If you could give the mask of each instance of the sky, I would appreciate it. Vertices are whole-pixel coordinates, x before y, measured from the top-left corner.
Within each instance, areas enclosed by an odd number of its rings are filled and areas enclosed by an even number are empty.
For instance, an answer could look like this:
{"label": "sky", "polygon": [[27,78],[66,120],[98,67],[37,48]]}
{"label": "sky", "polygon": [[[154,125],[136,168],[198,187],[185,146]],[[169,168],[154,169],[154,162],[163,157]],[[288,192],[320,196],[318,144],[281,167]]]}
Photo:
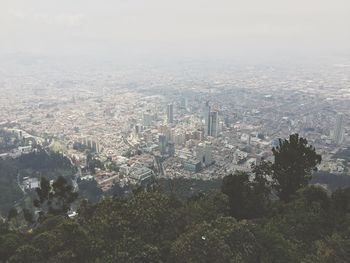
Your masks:
{"label": "sky", "polygon": [[136,56],[182,57],[201,56],[217,57],[291,54],[350,54],[350,0],[171,0],[24,0],[0,0],[0,54],[23,53],[53,55]]}

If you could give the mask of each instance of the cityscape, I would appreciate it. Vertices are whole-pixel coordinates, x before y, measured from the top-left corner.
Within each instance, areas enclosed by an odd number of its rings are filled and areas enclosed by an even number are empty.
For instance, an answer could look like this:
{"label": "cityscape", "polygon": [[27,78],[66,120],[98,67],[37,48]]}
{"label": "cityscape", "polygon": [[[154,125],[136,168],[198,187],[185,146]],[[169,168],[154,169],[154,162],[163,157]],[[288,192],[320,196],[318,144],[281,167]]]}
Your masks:
{"label": "cityscape", "polygon": [[248,0],[102,0],[0,0],[0,263],[349,263],[350,256],[350,0],[345,0]]}
{"label": "cityscape", "polygon": [[[335,174],[349,174],[349,161],[337,157],[338,152],[349,147],[349,117],[350,94],[349,61],[312,66],[306,66],[301,70],[292,66],[280,68],[275,67],[253,66],[240,67],[236,65],[227,66],[223,72],[219,66],[208,72],[194,67],[185,70],[175,69],[167,72],[156,67],[124,70],[114,70],[112,65],[109,70],[87,69],[79,71],[68,71],[62,76],[57,77],[58,72],[45,70],[46,65],[35,61],[22,69],[20,79],[16,67],[1,70],[1,86],[4,91],[1,101],[1,127],[25,137],[32,137],[40,143],[49,142],[49,147],[65,154],[84,170],[88,153],[84,149],[90,149],[94,156],[103,163],[112,162],[114,169],[98,170],[93,176],[103,190],[107,190],[114,184],[142,183],[158,177],[171,178],[181,177],[205,180],[217,179],[238,170],[249,171],[262,160],[273,160],[271,149],[290,134],[297,133],[307,138],[324,158],[318,170]],[[87,172],[80,177],[91,178],[91,174]]]}

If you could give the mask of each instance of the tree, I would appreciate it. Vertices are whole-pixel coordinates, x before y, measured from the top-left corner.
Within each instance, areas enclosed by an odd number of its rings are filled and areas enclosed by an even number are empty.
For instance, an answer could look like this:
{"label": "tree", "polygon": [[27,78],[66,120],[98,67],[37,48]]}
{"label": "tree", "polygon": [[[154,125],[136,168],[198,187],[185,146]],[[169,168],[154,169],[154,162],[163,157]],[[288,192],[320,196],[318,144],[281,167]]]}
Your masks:
{"label": "tree", "polygon": [[255,262],[265,263],[269,263],[273,262],[280,263],[289,263],[300,262],[300,259],[298,262],[298,253],[297,246],[290,241],[284,236],[272,227],[261,225],[255,225],[253,228],[253,232],[256,237],[259,244],[259,249],[258,260]]}
{"label": "tree", "polygon": [[192,197],[183,205],[179,202],[179,206],[176,210],[175,221],[174,227],[176,227],[178,233],[184,232],[184,230],[202,222],[205,221],[209,222],[221,216],[227,216],[230,210],[228,196],[221,192],[217,190],[213,190],[203,193],[199,193]]}
{"label": "tree", "polygon": [[89,248],[91,241],[87,235],[87,231],[82,228],[79,224],[70,220],[66,220],[56,228],[55,231],[56,236],[59,241],[58,243],[57,250],[62,251],[62,250],[69,251],[70,257],[65,261],[58,261],[61,262],[88,262],[90,256],[91,256]]}
{"label": "tree", "polygon": [[331,201],[326,192],[323,188],[314,186],[308,186],[299,190],[298,190],[294,198],[288,203],[281,201],[274,203],[274,208],[272,212],[272,216],[269,221],[269,225],[273,225],[273,227],[278,229],[278,232],[282,233],[284,237],[288,237],[288,239],[292,240],[300,245],[299,251],[303,251],[306,252],[311,249],[312,242],[321,239],[334,231],[334,220],[332,217],[330,201]]}
{"label": "tree", "polygon": [[196,225],[180,236],[173,244],[171,251],[171,262],[189,262],[193,263],[200,262],[238,262],[258,262],[258,243],[254,234],[251,230],[251,225],[243,221],[237,222],[234,218],[228,217],[223,217],[209,223],[205,222]]}
{"label": "tree", "polygon": [[59,239],[56,234],[57,233],[50,232],[46,232],[40,233],[33,238],[32,243],[33,246],[41,249],[45,258],[49,258],[51,256],[56,252],[58,245],[59,243],[60,245]]}
{"label": "tree", "polygon": [[232,216],[238,219],[246,218],[246,212],[245,210],[246,206],[246,202],[250,193],[250,189],[249,174],[244,172],[235,172],[237,173],[224,177],[222,185],[222,192],[228,196],[229,198],[230,211]]}
{"label": "tree", "polygon": [[335,191],[332,195],[333,216],[336,222],[336,226],[340,233],[341,232],[345,237],[346,235],[350,236],[350,187],[347,188],[339,189]]}
{"label": "tree", "polygon": [[40,187],[36,189],[36,192],[39,198],[34,200],[34,206],[38,208],[41,208],[41,213],[47,213],[48,211],[48,207],[49,207],[51,202],[50,199],[50,193],[52,189],[50,183],[51,182],[44,177],[42,177],[40,183]]}
{"label": "tree", "polygon": [[20,247],[16,250],[16,251],[14,255],[10,258],[8,262],[11,263],[24,263],[22,262],[31,263],[36,263],[40,260],[41,256],[41,251],[30,245],[25,245]]}
{"label": "tree", "polygon": [[8,214],[8,220],[10,220],[17,217],[18,213],[17,209],[16,208],[12,208],[12,210],[11,208]]}
{"label": "tree", "polygon": [[19,186],[18,186],[16,178],[17,178],[18,168],[16,161],[17,160],[9,159],[2,160],[0,157],[0,214],[6,215],[13,206],[15,202],[19,200],[23,197],[23,193]]}
{"label": "tree", "polygon": [[34,220],[33,219],[33,215],[32,213],[29,209],[25,208],[23,210],[23,216],[26,221],[27,222],[31,224],[31,222],[32,224]]}
{"label": "tree", "polygon": [[72,203],[77,199],[78,195],[78,193],[73,191],[73,186],[69,184],[68,183],[64,177],[60,176],[53,182],[52,187],[51,200],[52,200],[50,212],[54,214],[65,214],[69,211],[71,203]]}
{"label": "tree", "polygon": [[118,197],[122,197],[125,196],[129,189],[129,186],[127,185],[120,186],[122,185],[118,183],[114,183],[110,189],[109,188],[108,194],[112,196]]}
{"label": "tree", "polygon": [[103,192],[99,186],[98,185],[96,180],[95,179],[91,180],[81,180],[78,182],[79,188],[80,197],[88,199],[91,202],[97,202],[101,197],[103,193]]}
{"label": "tree", "polygon": [[275,161],[272,167],[272,176],[275,181],[274,187],[280,199],[286,202],[290,201],[292,196],[296,193],[296,191],[304,186],[306,186],[311,178],[312,172],[316,170],[316,166],[321,163],[321,155],[317,154],[314,147],[308,144],[307,140],[301,137],[297,134],[290,135],[289,140],[279,140],[279,146],[272,149],[274,155]]}
{"label": "tree", "polygon": [[342,215],[349,214],[350,214],[350,187],[346,188],[341,188],[335,191],[332,195],[334,206],[335,211],[339,214],[344,214]]}
{"label": "tree", "polygon": [[21,237],[18,234],[14,233],[1,233],[0,236],[0,262],[6,262],[7,259],[12,256],[18,247],[22,245],[23,241]]}
{"label": "tree", "polygon": [[255,176],[252,175],[253,179],[250,179],[251,175],[245,172],[237,172],[234,174],[224,177],[221,190],[225,194],[229,197],[229,203],[230,207],[231,215],[237,219],[245,219],[261,217],[264,214],[269,203],[270,188],[268,184],[268,181],[264,178],[263,167],[259,168],[254,168]]}
{"label": "tree", "polygon": [[305,261],[302,262],[309,263],[317,262],[324,263],[335,263],[333,262],[341,263],[345,263],[349,262],[350,254],[350,242],[349,238],[345,239],[338,235],[335,234],[322,240],[317,240],[314,244],[312,251],[315,253],[307,256]]}
{"label": "tree", "polygon": [[102,170],[106,169],[105,168],[103,163],[98,159],[94,158],[94,156],[90,153],[88,153],[87,156],[87,166],[89,170],[92,174],[95,174],[95,169],[98,168]]}
{"label": "tree", "polygon": [[41,208],[41,215],[49,214],[56,215],[66,215],[70,208],[71,203],[72,203],[78,198],[78,193],[74,192],[72,186],[68,184],[65,178],[60,176],[53,182],[52,187],[49,181],[45,178],[41,178],[40,188],[37,188],[36,191],[39,198],[34,200],[34,205],[39,208]]}

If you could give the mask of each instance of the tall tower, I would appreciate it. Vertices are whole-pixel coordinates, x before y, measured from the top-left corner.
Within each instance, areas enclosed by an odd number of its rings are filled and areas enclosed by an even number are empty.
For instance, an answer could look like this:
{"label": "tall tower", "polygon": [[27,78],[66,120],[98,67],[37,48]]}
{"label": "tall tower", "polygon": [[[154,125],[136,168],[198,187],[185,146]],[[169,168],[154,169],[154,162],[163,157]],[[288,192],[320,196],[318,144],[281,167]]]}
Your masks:
{"label": "tall tower", "polygon": [[207,101],[204,107],[204,115],[203,113],[205,124],[205,134],[206,136],[210,136],[211,130],[211,106],[209,105],[209,101]]}
{"label": "tall tower", "polygon": [[172,104],[168,104],[167,107],[167,122],[168,124],[172,124],[173,122],[173,104],[171,103]]}
{"label": "tall tower", "polygon": [[209,135],[213,137],[217,137],[218,133],[218,112],[216,111],[212,111],[214,112],[210,112],[210,131]]}
{"label": "tall tower", "polygon": [[333,135],[333,139],[336,144],[341,144],[343,140],[344,134],[344,115],[342,113],[338,113],[337,115],[335,128],[334,131]]}
{"label": "tall tower", "polygon": [[205,135],[208,136],[217,137],[218,133],[219,133],[218,128],[219,119],[218,118],[218,112],[216,111],[211,111],[211,107],[209,103],[209,101],[207,101],[204,107],[203,112],[204,120],[205,124],[204,128],[205,132]]}
{"label": "tall tower", "polygon": [[162,134],[160,135],[159,136],[159,148],[160,152],[162,155],[165,154],[166,150],[167,143],[166,136]]}

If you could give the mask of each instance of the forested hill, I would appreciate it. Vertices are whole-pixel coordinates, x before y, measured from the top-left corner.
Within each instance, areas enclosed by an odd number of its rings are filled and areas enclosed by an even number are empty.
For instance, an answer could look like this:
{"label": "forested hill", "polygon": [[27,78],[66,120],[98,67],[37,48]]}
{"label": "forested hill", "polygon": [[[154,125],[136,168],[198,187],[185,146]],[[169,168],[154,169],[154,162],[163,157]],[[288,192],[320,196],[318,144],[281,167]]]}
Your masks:
{"label": "forested hill", "polygon": [[30,194],[30,190],[21,189],[21,183],[23,183],[23,178],[27,177],[36,178],[44,177],[50,180],[56,179],[59,176],[63,176],[67,179],[76,173],[75,167],[71,164],[70,160],[61,154],[39,148],[38,150],[36,147],[35,151],[22,155],[17,158],[8,158],[4,159],[0,158],[0,216],[6,215],[11,208],[16,205],[21,205],[29,200]]}
{"label": "forested hill", "polygon": [[[137,186],[128,197],[111,197],[94,204],[82,200],[77,216],[71,218],[67,216],[70,204],[78,198],[62,176],[51,185],[43,178],[34,203],[40,216],[36,219],[25,215],[10,214],[7,220],[0,225],[0,262],[39,262],[90,262],[94,263],[131,262],[139,263],[156,262],[233,262],[244,262],[251,263],[262,262],[345,263],[350,261],[350,188],[341,188],[330,194],[320,187],[309,184],[312,172],[321,161],[321,157],[305,139],[293,135],[287,140],[281,141],[280,146],[274,149],[275,163],[263,162],[252,170],[251,174],[240,172],[226,176],[223,180],[221,189],[199,193],[187,199],[179,198],[175,192],[170,194],[157,185],[146,189]],[[20,216],[25,216],[27,223],[25,227],[15,228]]]}
{"label": "forested hill", "polygon": [[[69,219],[61,215],[50,215],[31,233],[21,233],[9,230],[8,223],[1,225],[0,252],[1,258],[0,262],[141,262],[308,262],[348,262],[350,254],[350,228],[349,211],[350,189],[338,190],[330,197],[320,188],[312,186],[300,190],[290,203],[278,201],[271,204],[258,217],[250,213],[256,197],[240,193],[245,201],[239,206],[232,206],[228,196],[219,191],[209,192],[195,197],[185,202],[181,202],[175,198],[158,192],[139,192],[128,198],[110,198],[95,204],[82,203],[77,218]],[[248,219],[234,219],[233,213],[246,214]]]}

